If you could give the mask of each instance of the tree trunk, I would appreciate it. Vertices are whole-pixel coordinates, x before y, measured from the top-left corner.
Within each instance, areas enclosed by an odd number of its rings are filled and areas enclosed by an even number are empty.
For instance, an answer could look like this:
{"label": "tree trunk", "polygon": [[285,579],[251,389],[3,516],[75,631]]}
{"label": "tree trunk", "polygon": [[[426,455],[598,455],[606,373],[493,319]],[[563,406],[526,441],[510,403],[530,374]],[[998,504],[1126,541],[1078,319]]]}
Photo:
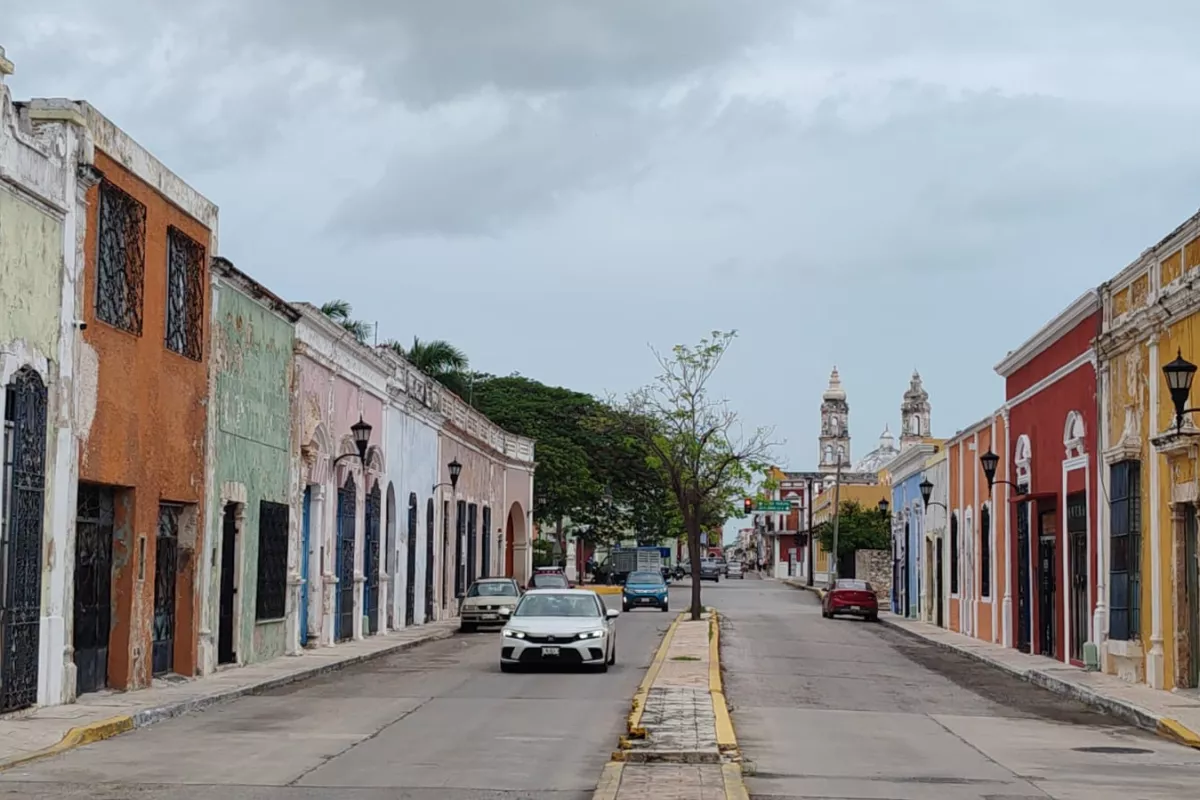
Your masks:
{"label": "tree trunk", "polygon": [[690,608],[692,621],[701,619],[703,608],[701,600],[701,575],[700,571],[701,551],[700,521],[697,513],[693,512],[686,515],[685,520],[691,569],[691,604]]}
{"label": "tree trunk", "polygon": [[562,563],[554,566],[562,566],[565,572],[567,553],[566,540],[564,528],[564,521],[562,516],[559,516],[556,522],[556,539],[560,548]]}

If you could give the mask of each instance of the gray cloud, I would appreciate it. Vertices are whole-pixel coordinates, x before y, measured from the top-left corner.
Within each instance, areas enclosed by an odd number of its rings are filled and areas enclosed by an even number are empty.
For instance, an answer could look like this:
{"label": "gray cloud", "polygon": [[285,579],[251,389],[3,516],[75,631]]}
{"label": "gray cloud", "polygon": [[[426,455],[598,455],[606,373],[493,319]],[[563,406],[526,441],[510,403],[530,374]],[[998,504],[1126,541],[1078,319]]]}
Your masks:
{"label": "gray cloud", "polygon": [[[990,365],[1086,287],[1107,278],[1200,205],[1200,163],[1191,140],[1200,116],[1190,101],[1200,70],[1189,35],[1200,23],[1200,7],[1190,0],[967,3],[956,0],[746,0],[507,0],[503,2],[346,0],[112,0],[102,6],[83,0],[0,0],[17,95],[70,95],[90,100],[221,205],[225,254],[284,295],[319,300],[345,295],[388,336],[452,337],[486,370],[523,372],[581,388],[622,390],[647,378],[646,340],[665,347],[722,326],[744,331],[721,382],[751,423],[778,424],[795,467],[808,463],[819,392],[834,360],[854,387],[856,453],[890,420],[914,364],[934,393],[936,429],[943,434],[985,413],[1000,396]],[[790,351],[787,368],[763,368],[767,353]],[[981,307],[993,314],[991,330],[979,332]]]}

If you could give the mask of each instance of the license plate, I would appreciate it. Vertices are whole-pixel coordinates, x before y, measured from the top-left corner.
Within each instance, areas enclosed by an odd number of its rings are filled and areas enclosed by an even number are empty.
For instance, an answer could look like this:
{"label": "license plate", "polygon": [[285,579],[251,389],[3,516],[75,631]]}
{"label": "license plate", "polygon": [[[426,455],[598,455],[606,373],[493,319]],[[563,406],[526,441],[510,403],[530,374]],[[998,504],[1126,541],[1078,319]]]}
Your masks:
{"label": "license plate", "polygon": [[651,598],[641,598],[637,601],[645,604],[649,604],[655,601]]}
{"label": "license plate", "polygon": [[492,614],[485,614],[481,615],[481,619],[486,620],[496,620],[498,617],[498,615]]}
{"label": "license plate", "polygon": [[851,606],[850,605],[850,610],[855,611],[860,611],[862,607],[855,605]]}
{"label": "license plate", "polygon": [[541,652],[543,656],[552,656],[557,657],[560,653],[560,649],[557,647],[543,647]]}

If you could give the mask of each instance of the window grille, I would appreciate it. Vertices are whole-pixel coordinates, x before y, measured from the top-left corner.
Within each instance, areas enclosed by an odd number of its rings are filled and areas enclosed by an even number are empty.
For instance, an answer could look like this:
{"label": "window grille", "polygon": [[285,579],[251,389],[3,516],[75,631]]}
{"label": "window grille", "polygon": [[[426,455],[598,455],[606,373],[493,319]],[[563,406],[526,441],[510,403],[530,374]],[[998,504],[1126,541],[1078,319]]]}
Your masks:
{"label": "window grille", "polygon": [[99,190],[97,249],[97,274],[95,304],[95,315],[97,320],[140,337],[143,327],[143,291],[144,287],[146,207],[108,181],[102,181]]}
{"label": "window grille", "polygon": [[168,232],[168,269],[167,314],[165,343],[168,349],[194,360],[201,360],[203,351],[202,341],[204,306],[204,248],[175,227],[169,227]]}
{"label": "window grille", "polygon": [[256,620],[283,619],[286,614],[286,598],[288,563],[288,535],[290,511],[286,504],[262,501],[259,508],[256,606]]}

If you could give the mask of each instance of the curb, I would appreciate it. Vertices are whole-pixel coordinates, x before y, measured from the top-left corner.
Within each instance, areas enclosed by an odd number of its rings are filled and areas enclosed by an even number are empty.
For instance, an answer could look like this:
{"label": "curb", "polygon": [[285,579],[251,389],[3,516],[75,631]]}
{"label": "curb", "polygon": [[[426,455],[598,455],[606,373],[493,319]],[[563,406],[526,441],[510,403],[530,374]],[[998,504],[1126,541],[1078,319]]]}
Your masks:
{"label": "curb", "polygon": [[627,735],[622,737],[620,745],[622,750],[628,749],[628,739],[643,739],[647,736],[645,729],[641,727],[641,721],[647,696],[661,669],[678,626],[687,612],[678,614],[668,627],[648,669],[633,698],[631,711],[627,719]]}
{"label": "curb", "polygon": [[0,763],[0,772],[37,760],[57,755],[70,750],[107,739],[166,720],[244,697],[257,695],[294,683],[337,672],[346,668],[415,648],[424,644],[452,637],[457,631],[456,627],[438,631],[422,639],[399,642],[374,652],[355,655],[340,661],[319,665],[300,671],[251,684],[218,691],[212,694],[195,697],[140,710],[132,714],[114,717],[70,729],[59,742],[46,748],[17,756]]}
{"label": "curb", "polygon": [[599,585],[595,586],[587,585],[583,585],[575,587],[593,592],[599,595],[619,595],[623,592],[622,587],[618,586]]}
{"label": "curb", "polygon": [[739,747],[724,693],[721,671],[719,642],[720,638],[720,625],[719,614],[715,608],[710,608],[709,667],[709,687],[714,713],[718,751],[722,753],[740,753]]}
{"label": "curb", "polygon": [[623,762],[611,761],[605,765],[592,796],[592,800],[616,800],[619,790],[624,767]]}
{"label": "curb", "polygon": [[793,582],[791,579],[780,579],[780,582],[791,588],[807,591],[817,595],[819,600],[824,600],[825,589],[817,586],[809,586],[806,584]]}
{"label": "curb", "polygon": [[1163,717],[1132,703],[1113,699],[1087,688],[1064,680],[1035,668],[1019,668],[993,660],[981,653],[936,639],[926,637],[899,624],[887,616],[880,616],[879,621],[891,629],[910,637],[958,654],[990,667],[1004,672],[1052,693],[1077,701],[1118,718],[1135,726],[1187,747],[1200,749],[1200,735],[1173,719]]}

